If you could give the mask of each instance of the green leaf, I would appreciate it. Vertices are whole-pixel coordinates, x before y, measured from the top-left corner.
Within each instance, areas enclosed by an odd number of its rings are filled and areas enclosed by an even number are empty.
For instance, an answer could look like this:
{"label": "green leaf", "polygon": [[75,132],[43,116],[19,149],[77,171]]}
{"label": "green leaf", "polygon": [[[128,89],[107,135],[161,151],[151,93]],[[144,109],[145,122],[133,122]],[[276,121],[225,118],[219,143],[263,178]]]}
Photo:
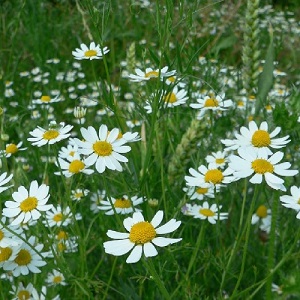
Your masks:
{"label": "green leaf", "polygon": [[234,35],[230,35],[230,36],[225,37],[221,39],[220,40],[213,48],[212,51],[215,52],[216,55],[218,55],[219,51],[222,50],[227,49],[231,47],[236,43],[237,39]]}

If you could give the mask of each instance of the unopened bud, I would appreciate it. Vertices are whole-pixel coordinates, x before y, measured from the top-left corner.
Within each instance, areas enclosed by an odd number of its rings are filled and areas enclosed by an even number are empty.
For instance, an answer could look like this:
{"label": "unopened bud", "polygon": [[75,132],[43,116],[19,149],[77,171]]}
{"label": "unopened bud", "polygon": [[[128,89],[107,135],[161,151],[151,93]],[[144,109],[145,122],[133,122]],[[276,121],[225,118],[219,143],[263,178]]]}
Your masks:
{"label": "unopened bud", "polygon": [[1,140],[6,141],[10,140],[9,139],[9,135],[4,133],[2,133],[1,136]]}
{"label": "unopened bud", "polygon": [[157,207],[158,205],[158,200],[156,199],[149,199],[148,202],[149,206],[152,207]]}
{"label": "unopened bud", "polygon": [[86,114],[86,110],[88,109],[78,106],[74,108],[74,114],[75,118],[80,119],[84,118]]}

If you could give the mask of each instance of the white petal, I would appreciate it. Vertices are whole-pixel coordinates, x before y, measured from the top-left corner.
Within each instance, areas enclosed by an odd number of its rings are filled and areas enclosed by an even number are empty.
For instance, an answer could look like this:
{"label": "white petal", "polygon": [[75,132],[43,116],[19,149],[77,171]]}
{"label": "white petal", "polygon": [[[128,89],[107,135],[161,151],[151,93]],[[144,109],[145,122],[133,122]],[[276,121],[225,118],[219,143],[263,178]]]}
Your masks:
{"label": "white petal", "polygon": [[127,263],[135,263],[139,261],[142,255],[143,247],[142,245],[136,245],[133,249],[132,251],[126,260]]}
{"label": "white petal", "polygon": [[152,243],[148,242],[149,243],[145,243],[144,246],[144,255],[147,257],[153,257],[157,255],[158,253],[156,249]]}
{"label": "white petal", "polygon": [[122,240],[108,241],[103,243],[104,247],[106,253],[111,254],[116,256],[120,256],[125,254],[127,253],[135,246],[134,243],[130,242],[129,238],[128,239]]}
{"label": "white petal", "polygon": [[155,229],[159,224],[160,224],[163,218],[163,213],[164,215],[163,211],[159,210],[155,215],[152,220],[151,223]]}
{"label": "white petal", "polygon": [[129,237],[129,233],[117,232],[118,231],[108,230],[107,232],[107,236],[114,239],[125,239]]}
{"label": "white petal", "polygon": [[181,238],[175,239],[171,238],[157,237],[153,239],[152,242],[153,243],[157,246],[162,247],[164,247],[174,243],[178,242],[182,240]]}
{"label": "white petal", "polygon": [[162,234],[169,233],[174,231],[180,226],[181,222],[182,221],[176,221],[175,219],[171,219],[171,220],[162,226],[161,226],[157,228],[156,229],[157,234]]}

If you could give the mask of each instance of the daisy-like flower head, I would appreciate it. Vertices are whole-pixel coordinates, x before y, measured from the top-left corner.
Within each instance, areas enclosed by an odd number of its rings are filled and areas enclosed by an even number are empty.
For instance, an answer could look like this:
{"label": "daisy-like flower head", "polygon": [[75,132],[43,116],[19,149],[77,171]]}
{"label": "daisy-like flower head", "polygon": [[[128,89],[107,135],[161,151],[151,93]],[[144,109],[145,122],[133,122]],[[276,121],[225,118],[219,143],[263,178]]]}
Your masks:
{"label": "daisy-like flower head", "polygon": [[91,169],[86,168],[88,167],[85,162],[86,161],[81,159],[79,154],[77,154],[72,157],[73,156],[70,156],[65,160],[61,158],[58,158],[58,164],[56,163],[60,167],[61,171],[53,173],[56,175],[61,175],[61,173],[66,177],[70,177],[76,174],[81,173],[88,175],[92,174],[95,171]]}
{"label": "daisy-like flower head", "polygon": [[13,295],[14,295],[14,299],[13,297],[12,300],[35,300],[33,297],[33,293],[36,292],[37,292],[32,283],[30,283],[25,287],[22,282],[19,282],[18,287],[14,286],[12,286],[12,291],[8,292]]}
{"label": "daisy-like flower head", "polygon": [[28,148],[21,148],[21,147],[23,143],[24,142],[20,142],[17,144],[11,143],[6,145],[6,146],[5,150],[1,150],[0,153],[0,154],[5,156],[6,158],[10,157],[19,151],[23,151],[27,149]]}
{"label": "daisy-like flower head", "polygon": [[[46,212],[46,220],[43,220],[43,223],[47,226],[51,227],[58,226],[66,226],[72,223],[73,219],[71,215],[71,211],[69,207],[64,208],[63,210],[60,205],[56,207],[52,207],[52,209]],[[74,216],[76,221],[82,219],[82,216],[78,213]]]}
{"label": "daisy-like flower head", "polygon": [[241,178],[245,178],[255,174],[251,177],[250,182],[254,184],[261,184],[264,177],[267,184],[273,189],[278,190],[286,191],[284,184],[283,186],[284,180],[276,175],[285,176],[293,176],[298,174],[298,170],[288,170],[292,164],[286,162],[278,164],[282,159],[284,155],[282,152],[277,152],[269,157],[264,153],[259,154],[255,151],[248,151],[250,149],[240,148],[236,151],[238,151],[239,156],[233,155],[230,158],[229,169],[230,167],[234,171],[233,175],[237,180]]}
{"label": "daisy-like flower head", "polygon": [[158,211],[150,222],[145,221],[143,215],[139,212],[135,212],[132,217],[129,217],[124,220],[123,224],[128,233],[117,232],[109,229],[107,232],[108,237],[116,240],[104,242],[104,248],[106,253],[118,256],[124,255],[130,251],[132,251],[126,260],[127,263],[135,263],[139,261],[143,253],[147,257],[152,257],[157,255],[158,253],[155,246],[162,247],[181,241],[181,237],[177,239],[161,237],[159,235],[173,232],[180,226],[181,222],[174,219],[172,219],[162,226],[159,226],[163,218],[163,211]]}
{"label": "daisy-like flower head", "polygon": [[74,127],[71,125],[67,125],[66,126],[64,122],[62,122],[58,124],[57,125],[55,121],[52,121],[49,126],[49,129],[47,130],[39,126],[37,128],[30,132],[31,137],[27,139],[28,141],[32,142],[32,145],[40,147],[47,144],[53,144],[58,142],[69,137],[70,135],[70,130]]}
{"label": "daisy-like flower head", "polygon": [[222,208],[221,204],[219,207],[215,204],[209,205],[206,201],[201,205],[193,205],[190,209],[190,215],[194,217],[194,218],[198,218],[203,220],[207,219],[209,223],[214,224],[219,220],[223,220],[228,218],[228,213],[220,212],[218,211]]}
{"label": "daisy-like flower head", "polygon": [[283,206],[290,208],[294,210],[298,213],[296,217],[298,219],[300,219],[300,188],[296,186],[292,186],[290,189],[291,195],[286,195],[280,196],[280,200]]}
{"label": "daisy-like flower head", "polygon": [[11,271],[15,277],[19,276],[20,274],[28,276],[29,272],[35,273],[39,273],[42,271],[38,268],[47,264],[42,258],[46,255],[40,251],[44,248],[44,244],[36,244],[35,236],[31,236],[28,240],[27,243],[23,243],[20,247],[20,249],[16,257],[11,261],[7,262],[2,268],[7,271]]}
{"label": "daisy-like flower head", "polygon": [[[16,234],[20,234],[22,233],[22,229],[20,228],[16,228],[16,226],[13,226],[10,224],[6,226],[3,225],[1,225],[6,223],[6,217],[2,217],[1,219],[0,228],[0,247],[3,248],[10,246],[15,246],[21,243],[21,242],[16,236]],[[5,228],[7,227],[15,233],[15,234]]]}
{"label": "daisy-like flower head", "polygon": [[228,157],[227,159],[228,154],[224,151],[225,152],[219,151],[216,152],[214,152],[210,155],[206,156],[205,160],[210,164],[215,164],[217,168],[218,167],[222,169],[223,169],[228,161]]}
{"label": "daisy-like flower head", "polygon": [[190,104],[191,107],[195,109],[199,109],[200,110],[198,114],[197,115],[197,119],[202,119],[205,113],[210,110],[217,111],[224,111],[228,109],[229,107],[233,106],[233,101],[229,99],[227,100],[223,100],[224,96],[223,93],[220,97],[220,95],[215,96],[211,95],[210,96],[206,96],[203,98],[197,99],[197,103]]}
{"label": "daisy-like flower head", "polygon": [[259,128],[253,120],[249,124],[249,129],[244,126],[240,128],[240,134],[236,133],[235,135],[236,139],[232,140],[220,140],[226,147],[224,151],[235,150],[241,147],[250,148],[250,151],[254,150],[261,154],[265,154],[270,155],[273,153],[270,148],[278,149],[284,147],[290,141],[288,136],[280,138],[273,138],[278,135],[282,128],[276,127],[270,134],[268,131],[268,125],[265,121],[261,123]]}
{"label": "daisy-like flower head", "polygon": [[7,172],[4,172],[4,173],[0,175],[0,193],[1,193],[6,190],[13,186],[13,185],[3,187],[3,185],[7,184],[12,178],[13,176],[13,174],[12,174],[7,177],[5,176],[7,176]]}
{"label": "daisy-like flower head", "polygon": [[100,205],[102,201],[106,199],[106,193],[103,189],[102,191],[98,190],[98,191],[92,194],[90,198],[91,202],[90,208],[92,212],[96,214],[97,213],[100,211],[99,208]]}
{"label": "daisy-like flower head", "polygon": [[57,94],[54,98],[48,95],[40,95],[42,96],[38,99],[37,99],[32,100],[33,105],[34,104],[39,104],[46,105],[62,101],[62,98],[58,95]]}
{"label": "daisy-like flower head", "polygon": [[143,202],[143,197],[139,197],[135,196],[129,198],[126,194],[122,197],[118,198],[111,198],[111,202],[107,200],[102,200],[99,206],[98,205],[99,210],[104,210],[106,211],[105,215],[113,215],[115,210],[117,214],[127,214],[131,213],[135,211],[142,211],[139,209],[135,208],[135,206]]}
{"label": "daisy-like flower head", "polygon": [[30,220],[37,220],[41,215],[41,211],[46,211],[52,208],[52,204],[46,205],[47,202],[50,196],[49,193],[49,187],[43,184],[39,187],[37,181],[33,181],[30,185],[29,191],[23,186],[19,187],[17,192],[15,192],[11,195],[14,201],[6,201],[5,204],[6,208],[3,209],[3,215],[10,218],[15,218],[11,224],[12,225],[18,225],[22,222],[26,223]]}
{"label": "daisy-like flower head", "polygon": [[64,286],[68,284],[65,282],[65,278],[63,274],[60,272],[56,270],[53,270],[50,274],[49,272],[46,280],[46,284],[47,282],[48,286],[53,286],[62,285]]}
{"label": "daisy-like flower head", "polygon": [[77,188],[79,189],[72,190],[71,193],[71,199],[75,201],[79,201],[80,200],[88,195],[90,191],[87,189],[83,189]]}
{"label": "daisy-like flower head", "polygon": [[228,168],[224,171],[221,170],[216,167],[215,164],[209,164],[208,167],[207,167],[203,165],[199,166],[198,171],[192,168],[189,169],[189,173],[193,176],[185,176],[186,184],[189,186],[200,187],[204,184],[208,183],[213,185],[214,186],[219,187],[223,184],[227,184],[231,182],[234,179],[232,175],[233,171],[229,168]]}
{"label": "daisy-like flower head", "polygon": [[89,47],[83,43],[80,46],[80,48],[76,48],[74,52],[73,50],[72,53],[75,59],[80,60],[86,59],[90,60],[97,59],[102,59],[104,55],[108,53],[109,51],[110,50],[106,47],[105,46],[102,50],[100,47],[100,45],[96,45],[95,42],[91,42]]}
{"label": "daisy-like flower head", "polygon": [[151,68],[146,68],[145,72],[138,68],[135,69],[136,74],[130,74],[127,76],[131,81],[136,82],[147,81],[153,78],[158,78],[159,76],[161,80],[162,79],[173,76],[176,74],[176,71],[174,70],[168,72],[168,66],[164,66],[161,70],[158,69],[154,70]]}
{"label": "daisy-like flower head", "polygon": [[[183,188],[183,192],[184,190],[190,198],[190,200],[203,200],[205,196],[206,197],[213,198],[215,197],[214,192],[214,186],[209,183],[205,183],[200,186],[195,186],[197,187],[191,186]],[[218,186],[216,192],[219,192],[219,188]]]}
{"label": "daisy-like flower head", "polygon": [[128,159],[119,153],[127,153],[132,149],[128,146],[125,146],[126,140],[122,139],[118,139],[119,129],[115,128],[108,133],[107,125],[102,124],[99,129],[98,133],[91,125],[86,129],[81,127],[81,132],[83,137],[85,141],[83,142],[76,138],[76,142],[79,148],[79,152],[84,155],[88,155],[84,162],[89,166],[95,164],[96,169],[99,173],[103,173],[106,168],[113,170],[122,171],[122,167],[119,161],[124,162],[128,162]]}
{"label": "daisy-like flower head", "polygon": [[71,157],[73,157],[77,154],[79,154],[78,151],[78,146],[75,144],[68,143],[67,147],[62,147],[59,152],[58,155],[59,157],[63,159],[67,159]]}
{"label": "daisy-like flower head", "polygon": [[264,205],[260,205],[257,209],[255,213],[252,215],[251,224],[255,224],[259,222],[261,220],[268,218],[270,215],[271,217],[271,210],[269,209]]}

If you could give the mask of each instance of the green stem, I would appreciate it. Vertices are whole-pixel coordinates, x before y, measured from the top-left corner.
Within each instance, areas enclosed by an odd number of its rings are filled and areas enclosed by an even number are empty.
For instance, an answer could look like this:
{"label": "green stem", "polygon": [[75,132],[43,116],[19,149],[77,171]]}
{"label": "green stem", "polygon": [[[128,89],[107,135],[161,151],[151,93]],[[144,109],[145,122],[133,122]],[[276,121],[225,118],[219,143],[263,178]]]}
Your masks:
{"label": "green stem", "polygon": [[152,261],[151,259],[148,260],[144,259],[143,262],[146,268],[150,273],[162,295],[164,299],[171,299],[170,295],[162,281],[156,271]]}
{"label": "green stem", "polygon": [[[271,228],[269,238],[268,258],[267,263],[267,272],[271,274],[273,268],[275,258],[275,254],[276,234],[276,227],[278,212],[278,207],[279,201],[278,196],[278,192],[277,192],[275,197],[273,198],[272,209]],[[272,300],[272,290],[271,292],[273,276],[271,275],[268,278],[266,286],[266,299],[270,300],[271,298]]]}
{"label": "green stem", "polygon": [[249,238],[251,225],[251,220],[253,212],[254,207],[258,193],[259,186],[257,184],[255,187],[253,198],[251,202],[250,208],[248,214],[246,224],[246,228],[243,232],[242,236],[244,236],[244,232],[246,229],[245,242],[243,251],[242,262],[242,263],[239,276],[235,287],[231,297],[233,299],[238,290],[239,286],[244,274],[244,272],[246,260],[248,249]]}
{"label": "green stem", "polygon": [[112,279],[115,269],[117,261],[117,258],[115,258],[113,264],[113,266],[112,266],[110,275],[106,288],[104,295],[102,299],[105,300],[107,296],[108,292],[109,289],[112,281]]}

